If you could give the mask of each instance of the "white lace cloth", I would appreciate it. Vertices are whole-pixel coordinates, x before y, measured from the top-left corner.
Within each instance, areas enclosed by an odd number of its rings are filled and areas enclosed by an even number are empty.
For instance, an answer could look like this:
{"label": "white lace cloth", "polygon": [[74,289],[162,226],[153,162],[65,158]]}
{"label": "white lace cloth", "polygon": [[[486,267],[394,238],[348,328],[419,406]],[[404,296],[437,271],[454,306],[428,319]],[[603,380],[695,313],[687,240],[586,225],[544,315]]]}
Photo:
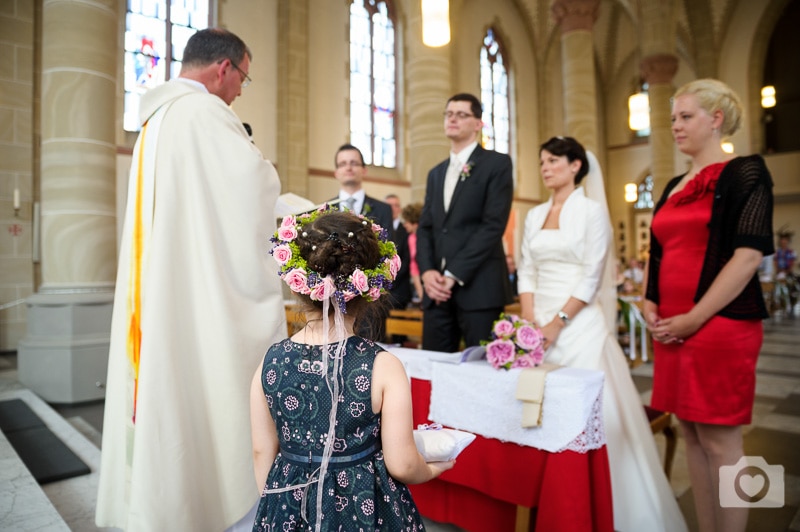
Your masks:
{"label": "white lace cloth", "polygon": [[483,436],[554,452],[566,450],[582,452],[603,447],[606,443],[602,420],[602,403],[603,373],[599,371],[565,367],[549,372],[545,381],[542,422],[541,427],[525,428],[521,427],[522,403],[514,397],[520,370],[496,370],[486,360],[461,364],[431,362],[431,379],[432,386],[429,419],[447,426],[475,433]]}

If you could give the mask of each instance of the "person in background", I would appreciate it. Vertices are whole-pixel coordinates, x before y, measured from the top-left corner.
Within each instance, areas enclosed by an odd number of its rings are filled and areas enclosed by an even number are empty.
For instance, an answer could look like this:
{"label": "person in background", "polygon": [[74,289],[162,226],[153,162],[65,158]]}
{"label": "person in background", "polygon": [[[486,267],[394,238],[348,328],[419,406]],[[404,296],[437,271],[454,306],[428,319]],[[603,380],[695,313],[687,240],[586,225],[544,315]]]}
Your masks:
{"label": "person in background", "polygon": [[417,233],[417,261],[420,268],[424,290],[423,305],[423,349],[453,353],[460,350],[462,339],[466,348],[489,339],[493,324],[506,305],[513,301],[502,240],[510,214],[513,193],[512,162],[508,155],[485,149],[477,142],[482,126],[482,104],[474,95],[463,93],[452,96],[448,101],[444,113],[444,131],[450,142],[450,157],[430,170],[427,180],[424,204]]}
{"label": "person in background", "polygon": [[[424,524],[406,484],[426,482],[453,467],[455,461],[426,463],[416,446],[413,434],[411,392],[403,363],[376,343],[354,334],[354,324],[366,308],[381,304],[388,291],[384,287],[398,269],[395,248],[378,226],[352,213],[324,209],[296,217],[286,217],[273,238],[272,254],[280,267],[280,275],[303,304],[308,324],[294,335],[271,346],[252,377],[251,402],[253,450],[257,483],[262,495],[252,530],[258,532],[289,530],[401,530],[424,530]],[[298,267],[304,269],[307,275],[295,276]]]}
{"label": "person in background", "polygon": [[408,233],[409,263],[409,268],[410,276],[414,289],[415,293],[412,300],[418,303],[422,301],[423,289],[420,277],[420,270],[416,259],[417,249],[417,230],[422,209],[422,203],[415,203],[407,205],[403,208],[402,213],[403,224]]}
{"label": "person in background", "polygon": [[180,76],[143,94],[141,102],[141,133],[134,150],[113,309],[96,522],[98,526],[135,530],[224,530],[238,523],[250,527],[257,498],[253,479],[247,389],[253,369],[269,345],[286,335],[286,327],[282,293],[276,267],[265,252],[266,236],[275,229],[274,207],[281,185],[275,169],[251,142],[242,123],[230,106],[249,82],[251,53],[241,38],[221,28],[198,30],[186,43]]}
{"label": "person in background", "polygon": [[772,179],[761,155],[735,157],[722,151],[721,141],[736,132],[741,123],[742,105],[738,95],[717,79],[698,79],[679,88],[672,100],[672,134],[678,149],[692,160],[689,171],[670,180],[655,208],[651,231],[650,259],[647,266],[644,314],[654,341],[654,374],[651,406],[677,415],[686,446],[686,454],[700,531],[745,531],[748,514],[748,507],[721,507],[720,466],[734,466],[744,455],[741,425],[750,423],[755,392],[755,368],[763,337],[762,320],[768,316],[757,272],[763,256],[774,252],[772,221],[773,208]]}
{"label": "person in background", "polygon": [[615,531],[645,531],[672,532],[686,530],[686,526],[660,462],[650,427],[616,334],[617,296],[614,275],[614,259],[611,255],[612,233],[600,167],[593,155],[587,153],[579,142],[570,137],[552,137],[540,147],[540,165],[544,186],[551,191],[551,199],[529,211],[525,221],[518,275],[518,286],[522,318],[536,323],[544,334],[545,361],[564,366],[602,371],[605,376],[602,398],[602,415],[610,468]]}
{"label": "person in background", "polygon": [[775,276],[775,291],[774,298],[777,309],[785,310],[786,316],[792,316],[798,291],[797,280],[793,274],[796,257],[795,252],[790,248],[792,233],[787,230],[782,228],[778,233],[778,248],[773,255]]}
{"label": "person in background", "polygon": [[348,210],[367,217],[388,231],[393,229],[393,216],[391,206],[381,200],[368,196],[363,188],[363,181],[367,171],[361,151],[352,144],[344,144],[338,148],[334,158],[335,166],[334,175],[340,185],[340,191],[337,199],[340,210]]}
{"label": "person in background", "polygon": [[644,271],[641,262],[635,257],[631,257],[628,263],[628,267],[623,273],[624,277],[631,280],[635,286],[640,286],[642,283],[644,275]]}
{"label": "person in background", "polygon": [[394,230],[398,230],[398,228],[402,226],[402,206],[399,197],[395,194],[388,194],[384,199],[385,203],[389,204],[392,210],[393,221],[392,228]]}
{"label": "person in background", "polygon": [[[391,233],[391,239],[395,244],[402,262],[402,266],[396,278],[390,293],[389,304],[392,309],[405,309],[412,300],[412,287],[410,273],[410,252],[408,240],[409,234],[402,221],[401,216],[402,209],[398,195],[390,194],[385,197],[385,202],[391,206],[393,218]],[[394,343],[402,342],[405,338],[395,338],[390,340]]]}
{"label": "person in background", "polygon": [[792,233],[784,230],[778,233],[778,249],[774,252],[775,273],[776,277],[781,276],[785,277],[789,275],[792,275],[796,259],[796,253],[790,248]]}
{"label": "person in background", "polygon": [[[343,211],[347,210],[365,216],[385,229],[391,238],[393,234],[393,218],[391,206],[378,199],[368,196],[363,188],[363,183],[367,170],[362,153],[355,145],[345,144],[338,148],[334,158],[335,165],[334,176],[340,184],[339,196],[332,201],[338,201],[339,209]],[[385,320],[388,315],[388,309],[385,305],[371,309],[358,326],[358,334],[376,341],[385,341]],[[407,250],[400,250],[404,253],[400,256],[403,262],[407,262]]]}

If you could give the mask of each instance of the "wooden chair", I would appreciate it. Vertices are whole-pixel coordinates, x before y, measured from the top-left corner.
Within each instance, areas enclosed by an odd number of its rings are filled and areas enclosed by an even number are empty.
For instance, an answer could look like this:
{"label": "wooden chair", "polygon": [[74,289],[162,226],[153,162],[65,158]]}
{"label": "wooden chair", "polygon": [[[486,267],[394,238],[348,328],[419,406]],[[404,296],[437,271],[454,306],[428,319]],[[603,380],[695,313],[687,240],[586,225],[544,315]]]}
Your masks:
{"label": "wooden chair", "polygon": [[302,329],[306,323],[304,313],[300,311],[296,305],[291,305],[287,304],[285,307],[285,313],[287,325],[287,332],[290,337]]}
{"label": "wooden chair", "polygon": [[644,408],[653,434],[663,433],[666,439],[666,447],[664,463],[664,469],[667,479],[670,479],[672,466],[677,446],[677,438],[672,425],[672,414],[668,412],[664,412],[657,410],[645,405]]}
{"label": "wooden chair", "polygon": [[386,335],[389,339],[394,335],[410,337],[421,342],[423,326],[421,309],[410,308],[408,309],[392,309],[385,321],[386,331]]}

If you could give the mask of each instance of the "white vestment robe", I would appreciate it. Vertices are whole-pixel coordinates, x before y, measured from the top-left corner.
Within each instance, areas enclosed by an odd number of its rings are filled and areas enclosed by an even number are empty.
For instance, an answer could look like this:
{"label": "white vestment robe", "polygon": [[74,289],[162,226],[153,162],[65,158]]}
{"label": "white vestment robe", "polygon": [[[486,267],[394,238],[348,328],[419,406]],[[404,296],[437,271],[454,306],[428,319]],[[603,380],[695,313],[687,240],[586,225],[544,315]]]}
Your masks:
{"label": "white vestment robe", "polygon": [[[259,499],[253,469],[249,414],[249,384],[268,346],[286,336],[285,314],[278,268],[267,252],[276,226],[274,207],[281,188],[276,171],[251,142],[239,118],[222,99],[176,79],[146,93],[142,99],[141,119],[150,122],[134,148],[131,183],[141,175],[142,189],[131,186],[121,246],[112,323],[96,524],[136,531],[189,530],[222,531],[243,517]],[[135,419],[133,423],[134,371],[127,349],[130,320],[131,273],[139,255],[141,342]],[[134,246],[136,197],[142,213],[143,247],[138,255]],[[137,173],[142,154],[142,173]]]}

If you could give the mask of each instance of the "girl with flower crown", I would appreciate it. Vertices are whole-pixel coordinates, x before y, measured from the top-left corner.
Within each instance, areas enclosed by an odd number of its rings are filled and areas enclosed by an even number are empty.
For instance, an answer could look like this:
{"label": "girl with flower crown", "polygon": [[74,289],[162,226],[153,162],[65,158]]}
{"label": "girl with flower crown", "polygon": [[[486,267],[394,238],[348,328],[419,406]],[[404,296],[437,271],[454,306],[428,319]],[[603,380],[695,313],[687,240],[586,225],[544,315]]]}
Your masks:
{"label": "girl with flower crown", "polygon": [[426,482],[454,466],[454,461],[427,464],[414,443],[410,387],[401,361],[372,341],[353,335],[354,328],[388,291],[400,265],[395,249],[384,229],[353,213],[322,209],[309,214],[286,217],[273,238],[272,254],[279,266],[279,274],[305,305],[306,326],[293,336],[270,347],[255,374],[251,389],[251,418],[256,478],[262,494],[252,530],[378,530],[409,531],[424,530],[423,521],[405,484]]}

